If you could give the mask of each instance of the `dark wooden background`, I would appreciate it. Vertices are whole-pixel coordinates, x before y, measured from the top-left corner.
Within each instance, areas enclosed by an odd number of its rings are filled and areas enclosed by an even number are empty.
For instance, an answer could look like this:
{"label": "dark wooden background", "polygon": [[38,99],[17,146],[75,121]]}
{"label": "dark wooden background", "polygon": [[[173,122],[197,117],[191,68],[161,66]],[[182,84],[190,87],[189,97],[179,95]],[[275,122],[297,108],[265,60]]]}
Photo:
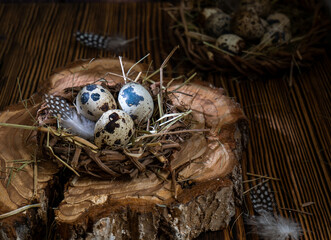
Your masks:
{"label": "dark wooden background", "polygon": [[[253,178],[245,173],[253,173],[277,178],[281,181],[270,181],[275,195],[280,214],[300,223],[304,232],[303,239],[331,239],[330,174],[330,156],[331,152],[330,141],[331,114],[330,93],[331,63],[329,55],[325,54],[318,59],[310,69],[302,70],[302,74],[296,74],[293,79],[293,86],[289,87],[287,78],[268,77],[260,81],[245,81],[239,82],[216,73],[208,73],[202,74],[205,80],[225,89],[229,95],[241,104],[250,122],[250,142],[242,163],[244,181]],[[76,42],[73,34],[76,30],[112,35],[121,35],[127,38],[139,37],[122,55],[127,59],[138,60],[146,54],[151,53],[146,62],[152,62],[157,69],[174,46],[170,45],[171,33],[168,25],[169,21],[164,11],[165,3],[138,3],[32,3],[0,4],[0,108],[16,103],[22,98],[27,99],[37,90],[41,82],[50,76],[53,70],[79,59],[86,59],[102,57],[114,57],[113,53],[84,47]],[[198,239],[202,240],[213,239],[257,239],[244,224],[244,216],[252,207],[246,195],[243,207],[237,209],[237,214],[226,230],[202,234]],[[177,52],[168,67],[166,74],[172,76],[189,71],[195,67],[183,63],[184,57]],[[251,182],[243,184],[245,191],[253,186]],[[21,86],[22,97],[20,95],[18,80]]]}

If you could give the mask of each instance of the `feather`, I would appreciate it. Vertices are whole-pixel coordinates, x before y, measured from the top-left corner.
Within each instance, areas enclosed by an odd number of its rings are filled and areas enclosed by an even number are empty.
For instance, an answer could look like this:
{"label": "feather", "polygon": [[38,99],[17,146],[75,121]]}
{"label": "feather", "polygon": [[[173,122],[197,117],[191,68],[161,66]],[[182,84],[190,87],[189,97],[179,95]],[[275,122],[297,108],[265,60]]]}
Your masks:
{"label": "feather", "polygon": [[264,239],[271,240],[285,240],[289,239],[298,240],[302,234],[302,230],[298,223],[280,216],[273,216],[273,214],[269,212],[263,211],[260,216],[255,216],[251,217],[247,220],[247,224],[251,225],[256,227],[256,233]]}
{"label": "feather", "polygon": [[255,231],[258,235],[264,239],[271,240],[283,240],[290,239],[297,240],[302,234],[302,230],[299,224],[293,221],[277,215],[275,216],[273,213],[275,205],[276,207],[274,196],[271,191],[269,187],[267,182],[266,182],[253,189],[250,194],[254,210],[257,214],[256,216],[252,216],[247,219],[247,224],[255,227]]}
{"label": "feather", "polygon": [[267,182],[264,182],[264,183],[258,186],[250,192],[251,199],[253,206],[254,211],[259,214],[263,211],[269,212],[273,212],[274,208],[276,205],[274,200],[274,196],[269,187]]}
{"label": "feather", "polygon": [[82,33],[78,31],[77,31],[75,35],[77,41],[86,46],[95,48],[99,49],[110,50],[118,52],[123,50],[127,45],[129,43],[135,40],[137,38],[133,38],[128,40],[122,37],[116,36],[112,37],[108,36],[104,36],[92,33]]}
{"label": "feather", "polygon": [[93,140],[94,134],[95,122],[92,121],[77,113],[75,108],[71,108],[66,100],[57,96],[49,95],[45,94],[45,100],[50,111],[56,116],[60,115],[60,120],[59,122],[61,127],[65,129],[71,133],[79,136],[85,139],[89,140]]}

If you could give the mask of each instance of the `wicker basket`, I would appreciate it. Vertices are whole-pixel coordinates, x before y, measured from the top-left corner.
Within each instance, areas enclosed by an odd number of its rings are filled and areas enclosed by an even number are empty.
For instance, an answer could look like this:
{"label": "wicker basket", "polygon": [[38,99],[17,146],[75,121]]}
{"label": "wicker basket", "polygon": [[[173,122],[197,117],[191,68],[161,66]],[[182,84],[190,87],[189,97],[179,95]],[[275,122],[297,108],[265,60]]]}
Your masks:
{"label": "wicker basket", "polygon": [[[247,42],[246,47],[240,55],[235,55],[218,48],[215,45],[215,39],[205,34],[202,25],[199,26],[197,14],[199,8],[203,5],[197,1],[189,4],[183,1],[176,7],[169,8],[168,11],[174,21],[172,27],[176,37],[189,60],[199,69],[206,71],[215,70],[225,73],[229,73],[233,76],[242,76],[252,78],[268,74],[276,74],[283,73],[289,70],[292,72],[294,68],[309,66],[313,61],[315,56],[324,52],[322,41],[328,31],[329,21],[323,17],[321,5],[313,1],[292,1],[291,5],[280,3],[273,5],[272,11],[279,11],[287,14],[290,18],[292,25],[291,29],[292,37],[288,42],[274,46],[262,46],[256,43]],[[195,31],[192,27],[195,26]]]}

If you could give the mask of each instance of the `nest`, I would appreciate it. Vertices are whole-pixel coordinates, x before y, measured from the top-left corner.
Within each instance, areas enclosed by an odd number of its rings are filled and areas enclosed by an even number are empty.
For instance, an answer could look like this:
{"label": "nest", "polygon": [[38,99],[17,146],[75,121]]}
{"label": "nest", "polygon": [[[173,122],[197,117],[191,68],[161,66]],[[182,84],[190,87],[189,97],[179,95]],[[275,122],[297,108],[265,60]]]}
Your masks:
{"label": "nest", "polygon": [[[292,37],[287,41],[282,43],[269,45],[262,42],[245,40],[246,46],[240,53],[236,54],[216,46],[216,38],[207,34],[205,28],[201,22],[201,10],[205,7],[216,7],[217,1],[196,1],[190,2],[182,1],[179,6],[166,9],[173,20],[172,28],[178,41],[188,58],[198,69],[206,71],[214,70],[238,76],[253,78],[267,74],[277,74],[290,70],[291,74],[295,68],[306,67],[314,61],[314,57],[324,52],[324,49],[321,43],[327,32],[329,23],[327,19],[323,18],[321,6],[314,1],[291,1],[291,3],[284,1],[278,1],[272,5],[271,12],[280,12],[285,14],[290,18]],[[222,9],[232,17],[236,9]]]}
{"label": "nest", "polygon": [[[135,125],[135,132],[130,141],[126,146],[119,147],[109,146],[99,149],[93,142],[73,135],[67,130],[58,128],[58,120],[49,109],[46,102],[42,104],[37,114],[37,118],[40,126],[38,134],[39,144],[42,148],[43,154],[54,160],[60,164],[63,164],[71,170],[77,175],[86,174],[100,178],[107,178],[134,177],[148,169],[156,173],[163,170],[170,172],[169,166],[169,162],[173,152],[181,148],[181,144],[190,138],[192,132],[206,131],[203,129],[191,129],[194,125],[192,121],[191,111],[183,106],[174,106],[169,96],[172,91],[179,91],[180,87],[168,91],[172,82],[166,82],[161,79],[151,80],[155,73],[143,76],[139,73],[135,72],[132,76],[126,76],[127,81],[136,81],[142,84],[150,93],[154,101],[154,111],[153,115],[147,123],[140,123]],[[111,92],[116,100],[119,92],[124,83],[124,78],[120,78],[119,73],[114,73],[120,81],[109,81],[102,77],[94,79],[97,73],[91,74],[87,72],[85,77],[83,69],[83,81],[71,87],[61,86],[58,87],[60,91],[56,91],[55,96],[65,99],[68,103],[73,103],[79,91],[85,86],[94,82],[100,84]],[[187,82],[196,75],[189,77]],[[160,92],[162,85],[164,90]]]}

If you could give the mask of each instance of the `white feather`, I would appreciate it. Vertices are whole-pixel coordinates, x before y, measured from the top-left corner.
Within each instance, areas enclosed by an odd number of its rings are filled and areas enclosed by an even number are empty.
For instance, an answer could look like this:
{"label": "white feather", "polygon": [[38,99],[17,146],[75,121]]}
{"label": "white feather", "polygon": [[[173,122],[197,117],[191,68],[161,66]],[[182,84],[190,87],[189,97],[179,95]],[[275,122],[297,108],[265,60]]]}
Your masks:
{"label": "white feather", "polygon": [[93,140],[94,136],[94,134],[95,122],[92,121],[86,118],[81,115],[78,115],[75,110],[73,110],[70,118],[61,118],[61,122],[60,123],[61,127],[68,129],[71,133],[75,134],[85,139],[92,140]]}
{"label": "white feather", "polygon": [[247,220],[247,224],[255,226],[254,232],[264,239],[269,240],[285,240],[289,239],[298,240],[302,234],[302,230],[298,223],[280,216],[275,216],[271,213],[265,211],[259,216],[252,216]]}
{"label": "white feather", "polygon": [[66,100],[62,98],[57,96],[49,95],[45,94],[45,100],[49,109],[55,117],[60,116],[59,123],[61,127],[65,129],[71,133],[79,136],[85,139],[89,140],[93,140],[94,134],[95,122],[92,121],[77,113],[75,108],[70,107],[70,106]]}

